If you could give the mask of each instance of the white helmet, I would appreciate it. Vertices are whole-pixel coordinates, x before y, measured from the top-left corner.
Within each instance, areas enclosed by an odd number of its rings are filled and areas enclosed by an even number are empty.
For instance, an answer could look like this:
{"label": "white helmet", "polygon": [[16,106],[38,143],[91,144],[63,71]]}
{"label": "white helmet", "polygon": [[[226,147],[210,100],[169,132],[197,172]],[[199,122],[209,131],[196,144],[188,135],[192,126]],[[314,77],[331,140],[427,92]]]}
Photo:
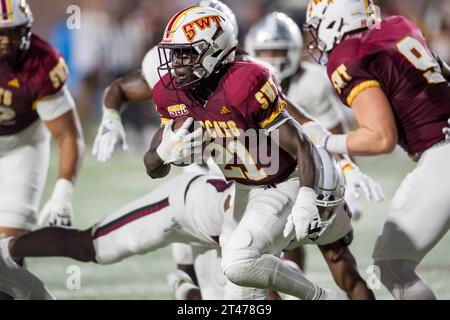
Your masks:
{"label": "white helmet", "polygon": [[239,28],[236,17],[232,10],[224,3],[218,0],[200,0],[198,4],[199,6],[208,7],[215,9],[221,12],[227,16],[230,20],[234,27],[234,31],[236,39],[238,39],[239,33]]}
{"label": "white helmet", "polygon": [[[272,12],[261,19],[250,28],[245,40],[245,50],[251,55],[259,58],[271,64],[279,73],[282,80],[296,73],[299,65],[301,52],[303,46],[303,38],[299,27],[290,17],[283,13],[279,12]],[[286,50],[286,55],[283,57],[275,57],[267,58],[258,56],[258,51],[263,51],[266,50]]]}
{"label": "white helmet", "polygon": [[[315,59],[322,64],[326,64],[326,53],[332,50],[336,45],[340,44],[345,35],[351,32],[375,26],[380,20],[379,13],[374,5],[372,0],[311,0],[308,7],[305,28],[311,32],[313,40],[309,47],[310,51]],[[318,50],[320,55],[315,55],[315,50]]]}
{"label": "white helmet", "polygon": [[234,33],[234,28],[229,18],[224,14],[219,11],[212,8],[198,6],[185,9],[179,12],[171,18],[165,30],[163,38],[159,45],[159,54],[161,64],[158,69],[161,80],[168,71],[170,78],[170,83],[162,81],[166,88],[177,89],[188,86],[208,77],[212,74],[222,69],[224,65],[234,61],[235,51],[237,48],[237,40]]}
{"label": "white helmet", "polygon": [[10,45],[12,46],[10,52],[7,56],[0,57],[0,60],[6,60],[14,63],[18,62],[25,52],[29,49],[31,41],[31,28],[33,21],[33,16],[30,8],[26,0],[0,0],[0,35],[10,37]]}

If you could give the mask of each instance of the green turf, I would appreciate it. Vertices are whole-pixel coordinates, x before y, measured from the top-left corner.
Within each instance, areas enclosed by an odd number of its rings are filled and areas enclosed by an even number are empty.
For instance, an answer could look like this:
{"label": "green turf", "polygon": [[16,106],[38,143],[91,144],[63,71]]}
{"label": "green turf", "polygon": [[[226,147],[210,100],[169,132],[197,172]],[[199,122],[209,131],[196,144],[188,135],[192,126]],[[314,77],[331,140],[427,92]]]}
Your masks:
{"label": "green turf", "polygon": [[[131,258],[111,266],[78,263],[72,260],[55,258],[49,259],[37,258],[28,260],[29,268],[41,277],[58,299],[172,299],[165,278],[166,274],[175,268],[169,249],[165,248],[156,252]],[[127,153],[116,157],[108,163],[102,164],[96,162],[90,154],[86,156],[84,167],[77,183],[74,204],[76,215],[75,225],[79,228],[86,228],[119,207],[139,197],[155,187],[157,183],[146,176],[141,155]],[[361,272],[366,279],[369,275],[365,272],[371,264],[371,254],[377,235],[380,231],[387,211],[388,201],[378,204],[363,203],[366,211],[361,220],[354,224],[355,238],[351,248],[355,255]],[[400,153],[386,157],[377,157],[360,161],[360,167],[381,183],[389,201],[405,175],[414,165]],[[432,286],[439,299],[450,299],[450,260],[447,255],[450,239],[448,234],[423,262],[420,274]],[[327,287],[335,286],[317,248],[308,246],[307,267],[306,274],[313,280]],[[71,265],[79,266],[81,273],[81,289],[68,290],[66,283],[70,276],[67,272]],[[43,202],[47,199],[56,175],[56,156],[52,154],[51,167]],[[378,298],[390,299],[388,292],[382,288],[374,291]]]}

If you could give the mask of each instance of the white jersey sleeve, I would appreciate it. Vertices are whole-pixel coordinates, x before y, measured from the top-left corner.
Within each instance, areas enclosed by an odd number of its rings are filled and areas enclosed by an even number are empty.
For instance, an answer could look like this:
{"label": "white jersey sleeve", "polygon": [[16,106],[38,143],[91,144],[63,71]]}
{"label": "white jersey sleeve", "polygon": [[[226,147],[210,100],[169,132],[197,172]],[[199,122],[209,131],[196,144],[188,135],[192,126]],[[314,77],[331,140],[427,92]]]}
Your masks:
{"label": "white jersey sleeve", "polygon": [[287,93],[288,98],[303,108],[310,115],[318,121],[323,126],[328,129],[332,128],[345,121],[340,102],[335,95],[324,70],[319,67],[307,62],[303,62],[302,65],[304,72],[291,80],[291,84]]}
{"label": "white jersey sleeve", "polygon": [[146,54],[142,63],[142,72],[145,79],[152,90],[156,84],[160,81],[160,76],[158,72],[158,67],[160,64],[160,59],[157,46],[155,46]]}
{"label": "white jersey sleeve", "polygon": [[43,100],[39,101],[36,107],[36,110],[40,118],[44,121],[50,121],[55,119],[61,116],[71,110],[75,108],[75,103],[73,98],[66,84],[56,94],[49,96],[45,97]]}

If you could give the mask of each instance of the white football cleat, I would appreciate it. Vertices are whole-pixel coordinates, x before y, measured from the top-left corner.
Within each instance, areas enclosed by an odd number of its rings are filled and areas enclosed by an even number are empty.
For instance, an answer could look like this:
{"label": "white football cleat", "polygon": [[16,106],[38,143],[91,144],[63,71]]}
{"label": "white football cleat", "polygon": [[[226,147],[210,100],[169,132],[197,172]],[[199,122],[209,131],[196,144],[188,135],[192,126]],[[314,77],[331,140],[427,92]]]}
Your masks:
{"label": "white football cleat", "polygon": [[10,256],[8,247],[10,238],[0,240],[0,290],[17,299],[22,300],[55,300],[55,298],[45,287],[41,280],[36,277],[29,271],[16,264]]}

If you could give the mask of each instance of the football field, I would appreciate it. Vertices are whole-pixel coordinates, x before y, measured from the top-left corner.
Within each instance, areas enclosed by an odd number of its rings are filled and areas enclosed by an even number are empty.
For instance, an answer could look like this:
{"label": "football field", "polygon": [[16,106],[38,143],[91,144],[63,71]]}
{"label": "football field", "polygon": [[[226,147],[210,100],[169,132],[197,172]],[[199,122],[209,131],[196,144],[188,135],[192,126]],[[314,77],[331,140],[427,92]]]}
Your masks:
{"label": "football field", "polygon": [[[69,259],[53,258],[49,259],[35,258],[27,260],[29,269],[39,276],[58,299],[171,299],[172,297],[166,282],[166,274],[175,269],[169,247],[156,252],[130,258],[114,265],[106,266],[79,263]],[[76,188],[74,200],[75,224],[76,228],[87,228],[107,215],[112,211],[143,195],[157,185],[159,181],[150,179],[146,176],[141,154],[128,153],[117,156],[107,163],[97,163],[88,149],[83,167]],[[381,286],[374,282],[374,277],[370,270],[372,250],[377,236],[381,230],[389,202],[404,176],[414,165],[400,151],[392,155],[360,160],[360,167],[383,186],[387,200],[378,204],[364,202],[365,212],[361,219],[354,223],[355,238],[351,248],[356,257],[361,274],[375,285],[375,295],[380,299],[391,299],[389,293]],[[448,249],[450,245],[450,234],[445,237],[423,262],[420,268],[420,275],[431,285],[439,299],[450,299],[450,258]],[[307,250],[306,276],[325,287],[334,287],[334,283],[317,248],[310,246]],[[57,167],[57,156],[52,152],[52,162],[42,203],[47,199],[55,180]],[[177,168],[171,175],[181,171]],[[74,280],[79,273],[79,281]]]}

